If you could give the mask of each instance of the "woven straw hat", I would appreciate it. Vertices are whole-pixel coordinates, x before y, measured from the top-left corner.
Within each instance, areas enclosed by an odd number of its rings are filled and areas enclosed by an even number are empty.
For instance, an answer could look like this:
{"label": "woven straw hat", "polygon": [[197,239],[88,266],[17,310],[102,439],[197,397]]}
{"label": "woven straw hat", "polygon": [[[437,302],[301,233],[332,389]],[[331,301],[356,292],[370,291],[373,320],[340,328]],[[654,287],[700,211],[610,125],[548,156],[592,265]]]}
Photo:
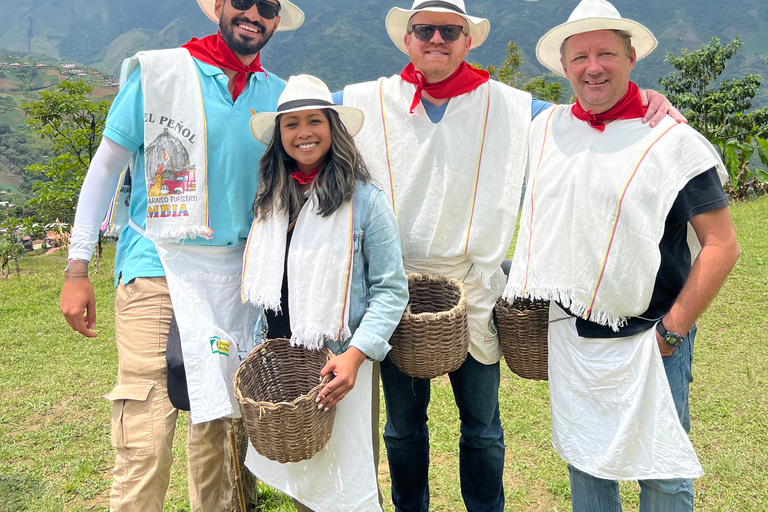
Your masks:
{"label": "woven straw hat", "polygon": [[471,49],[478,47],[486,40],[490,30],[490,22],[486,19],[467,15],[464,0],[415,0],[411,9],[407,10],[396,7],[391,9],[387,15],[385,23],[388,34],[396,46],[404,53],[409,53],[404,43],[404,39],[410,18],[418,12],[423,11],[458,14],[469,24],[469,34],[472,38]]}
{"label": "woven straw hat", "polygon": [[361,130],[364,120],[364,115],[362,111],[353,107],[334,105],[331,93],[325,83],[313,76],[307,75],[297,75],[289,78],[286,88],[279,98],[276,112],[266,112],[253,115],[250,122],[251,133],[258,141],[268,145],[271,140],[274,132],[276,117],[282,114],[304,110],[323,109],[333,109],[338,113],[342,122],[350,135],[354,136]]}
{"label": "woven straw hat", "polygon": [[[294,30],[300,27],[304,20],[304,12],[288,0],[279,0],[279,4],[281,8],[279,13],[280,21],[277,31],[289,31]],[[204,13],[212,20],[218,24],[219,20],[215,13],[215,0],[197,0]]]}
{"label": "woven straw hat", "polygon": [[636,51],[636,56],[638,60],[643,58],[650,54],[657,45],[657,41],[649,29],[632,20],[622,18],[617,9],[606,0],[582,0],[569,17],[568,21],[554,28],[548,32],[539,40],[536,50],[538,60],[549,69],[560,76],[565,76],[560,59],[560,46],[565,39],[577,34],[600,30],[621,30],[629,32],[632,36],[632,45]]}

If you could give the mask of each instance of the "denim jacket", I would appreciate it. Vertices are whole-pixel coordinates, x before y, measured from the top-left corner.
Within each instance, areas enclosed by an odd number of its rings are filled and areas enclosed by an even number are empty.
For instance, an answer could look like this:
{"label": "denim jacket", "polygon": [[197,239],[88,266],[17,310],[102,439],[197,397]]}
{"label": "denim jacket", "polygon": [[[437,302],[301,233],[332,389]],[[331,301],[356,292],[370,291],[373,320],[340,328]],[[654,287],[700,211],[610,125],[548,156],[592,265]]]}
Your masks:
{"label": "denim jacket", "polygon": [[[390,350],[389,339],[400,320],[409,298],[407,280],[403,267],[399,232],[395,216],[383,192],[373,184],[365,184],[358,182],[353,196],[354,218],[354,249],[350,304],[349,327],[353,336],[345,341],[326,340],[326,346],[337,355],[345,351],[353,345],[371,359],[382,361]],[[265,341],[267,331],[266,318],[263,312],[257,318],[253,333],[255,344]]]}

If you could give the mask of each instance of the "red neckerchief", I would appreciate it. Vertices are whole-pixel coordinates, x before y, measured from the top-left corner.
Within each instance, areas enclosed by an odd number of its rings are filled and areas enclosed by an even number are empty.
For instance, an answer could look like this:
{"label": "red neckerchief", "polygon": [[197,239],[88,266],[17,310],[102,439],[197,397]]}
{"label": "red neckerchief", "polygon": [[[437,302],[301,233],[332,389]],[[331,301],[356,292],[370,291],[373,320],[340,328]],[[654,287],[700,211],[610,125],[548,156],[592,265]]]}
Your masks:
{"label": "red neckerchief", "polygon": [[310,185],[312,184],[320,170],[322,166],[318,166],[317,168],[313,169],[308,173],[306,174],[302,172],[297,169],[291,176],[295,180],[300,184],[305,185],[309,184]]}
{"label": "red neckerchief", "polygon": [[202,39],[193,38],[181,47],[188,50],[193,57],[201,61],[218,67],[223,69],[227,69],[238,72],[234,82],[234,89],[232,95],[233,103],[243,90],[246,83],[246,74],[251,73],[262,72],[267,75],[261,66],[260,61],[260,54],[257,54],[255,59],[249,66],[245,66],[239,58],[224,41],[218,31],[216,34],[207,36]]}
{"label": "red neckerchief", "polygon": [[572,108],[572,113],[577,119],[588,122],[590,126],[602,132],[605,130],[605,121],[616,119],[631,119],[640,118],[645,115],[647,108],[642,106],[637,85],[630,81],[627,93],[619,102],[606,112],[598,114],[594,114],[591,110],[586,111],[582,108],[577,99],[575,104]]}
{"label": "red neckerchief", "polygon": [[457,70],[445,80],[435,83],[426,83],[423,73],[416,70],[412,63],[408,64],[400,75],[403,80],[416,86],[416,91],[410,109],[410,113],[414,113],[415,108],[421,100],[423,90],[436,99],[452,98],[470,92],[489,80],[488,72],[473,67],[463,61]]}

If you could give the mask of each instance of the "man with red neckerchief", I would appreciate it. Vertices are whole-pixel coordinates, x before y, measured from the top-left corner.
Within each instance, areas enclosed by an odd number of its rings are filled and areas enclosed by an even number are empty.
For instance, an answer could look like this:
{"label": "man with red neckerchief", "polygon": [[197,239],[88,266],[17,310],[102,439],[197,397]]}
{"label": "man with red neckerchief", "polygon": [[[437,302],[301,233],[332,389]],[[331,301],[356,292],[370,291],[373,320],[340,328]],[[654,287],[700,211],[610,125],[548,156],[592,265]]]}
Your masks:
{"label": "man with red neckerchief", "polygon": [[621,510],[618,480],[639,480],[641,511],[680,512],[693,511],[692,479],[704,474],[687,435],[690,425],[688,398],[696,320],[715,296],[740,254],[723,189],[724,165],[708,141],[688,126],[664,119],[650,131],[639,122],[645,113],[635,84],[628,79],[637,60],[650,54],[657,41],[646,27],[622,17],[607,0],[582,0],[565,23],[551,30],[538,42],[537,55],[542,64],[569,80],[578,99],[574,106],[551,107],[532,123],[529,151],[529,177],[517,245],[504,296],[551,300],[549,331],[549,380],[553,446],[568,464],[573,512],[604,512]]}
{"label": "man with red neckerchief", "polygon": [[[198,0],[203,12],[219,25],[219,33],[191,41],[182,48],[141,53],[124,63],[121,90],[109,113],[103,139],[86,176],[79,201],[60,307],[72,329],[95,338],[95,297],[86,271],[99,229],[124,166],[131,160],[132,187],[126,225],[120,230],[115,267],[116,282],[115,327],[119,363],[116,387],[105,397],[112,401],[112,443],[117,452],[110,503],[111,511],[161,511],[169,483],[173,440],[178,410],[168,397],[166,344],[170,337],[180,338],[186,369],[190,418],[188,446],[191,511],[227,511],[233,496],[228,435],[232,417],[239,414],[231,395],[231,372],[250,348],[249,310],[240,311],[239,287],[242,252],[252,222],[251,205],[257,189],[256,164],[265,147],[250,136],[251,111],[273,111],[286,83],[261,67],[260,51],[276,31],[297,29],[304,20],[303,12],[287,0]],[[203,342],[190,344],[192,329]]]}
{"label": "man with red neckerchief", "polygon": [[[334,101],[363,109],[367,120],[356,141],[374,178],[383,187],[397,215],[407,273],[438,274],[459,279],[466,287],[471,341],[466,363],[449,375],[461,421],[460,472],[462,497],[468,512],[504,510],[503,468],[505,451],[498,402],[500,348],[491,313],[494,303],[504,289],[505,279],[500,267],[514,233],[521,190],[527,164],[528,132],[532,117],[550,105],[491,79],[486,72],[471,67],[464,60],[469,50],[483,44],[491,28],[487,19],[467,15],[463,0],[416,0],[411,9],[392,8],[385,23],[393,43],[412,60],[401,74],[373,82],[353,85],[334,95]],[[396,511],[427,511],[429,507],[427,406],[429,402],[430,380],[413,379],[398,370],[388,358],[380,364],[387,414],[384,436],[392,483],[392,498]],[[661,112],[651,125],[665,116]]]}

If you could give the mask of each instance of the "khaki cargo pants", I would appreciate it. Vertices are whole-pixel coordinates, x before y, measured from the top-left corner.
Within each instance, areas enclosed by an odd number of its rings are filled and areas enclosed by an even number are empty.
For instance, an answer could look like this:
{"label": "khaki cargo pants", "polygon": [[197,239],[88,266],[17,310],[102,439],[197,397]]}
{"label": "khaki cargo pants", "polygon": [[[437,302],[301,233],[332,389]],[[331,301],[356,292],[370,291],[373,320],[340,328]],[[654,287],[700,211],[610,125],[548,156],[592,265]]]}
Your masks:
{"label": "khaki cargo pants", "polygon": [[[117,450],[110,501],[110,510],[124,512],[134,511],[141,512],[162,511],[165,494],[169,484],[172,459],[172,445],[178,412],[171,404],[167,391],[166,345],[172,313],[172,308],[165,277],[138,278],[124,286],[122,280],[117,288],[115,306],[115,325],[119,367],[116,387],[104,397],[112,401],[112,445]],[[190,426],[188,441],[189,470],[188,476],[191,511],[215,512],[226,509],[233,497],[233,484],[230,480],[230,454],[228,432],[231,426],[230,418]]]}

